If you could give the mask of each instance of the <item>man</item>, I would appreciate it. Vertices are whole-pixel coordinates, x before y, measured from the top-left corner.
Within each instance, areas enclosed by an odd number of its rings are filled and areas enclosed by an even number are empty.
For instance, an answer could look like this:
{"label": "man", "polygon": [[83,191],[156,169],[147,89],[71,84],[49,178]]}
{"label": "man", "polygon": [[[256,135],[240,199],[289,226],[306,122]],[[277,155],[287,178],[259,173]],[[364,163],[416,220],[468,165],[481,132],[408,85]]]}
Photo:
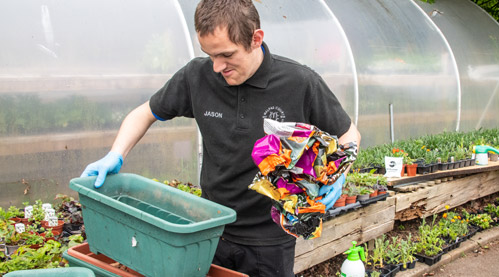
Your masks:
{"label": "man", "polygon": [[[213,263],[254,276],[293,276],[295,239],[283,231],[270,217],[271,201],[267,198],[247,188],[258,170],[251,158],[251,151],[256,140],[264,136],[262,119],[269,118],[276,120],[310,123],[331,134],[339,136],[339,143],[360,142],[360,135],[348,116],[320,76],[310,69],[291,60],[271,54],[269,49],[263,41],[264,33],[260,28],[259,15],[251,0],[203,0],[198,4],[195,14],[195,26],[201,48],[210,58],[195,58],[173,76],[151,99],[134,110],[125,118],[110,152],[102,159],[88,166],[82,176],[98,175],[95,186],[100,188],[107,173],[118,173],[124,158],[156,120],[168,120],[178,116],[196,118],[203,140],[203,165],[201,176],[202,197],[232,208],[238,213],[236,222],[226,226],[215,255]],[[329,195],[338,194],[337,188],[331,191]],[[338,197],[328,197],[333,204]]]}

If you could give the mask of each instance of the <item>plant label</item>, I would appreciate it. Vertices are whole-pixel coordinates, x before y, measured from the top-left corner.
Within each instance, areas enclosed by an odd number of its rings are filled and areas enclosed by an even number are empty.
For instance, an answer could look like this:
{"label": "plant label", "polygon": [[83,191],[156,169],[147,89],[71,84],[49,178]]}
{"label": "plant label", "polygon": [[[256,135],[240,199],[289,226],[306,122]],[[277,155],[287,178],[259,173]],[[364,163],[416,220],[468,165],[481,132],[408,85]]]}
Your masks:
{"label": "plant label", "polygon": [[52,218],[51,216],[48,220],[48,226],[50,227],[54,227],[58,226],[58,218],[54,216]]}
{"label": "plant label", "polygon": [[48,220],[52,217],[55,217],[55,210],[53,209],[46,209],[45,212],[45,219],[43,220],[48,221],[50,221]]}
{"label": "plant label", "polygon": [[24,210],[24,217],[27,218],[31,218],[33,213],[33,206],[29,205],[31,206],[26,206]]}
{"label": "plant label", "polygon": [[403,157],[391,157],[385,156],[385,164],[386,172],[384,176],[388,178],[391,177],[401,177],[401,172],[403,168]]}
{"label": "plant label", "polygon": [[16,223],[15,226],[15,231],[18,233],[24,233],[25,231],[25,225],[22,223]]}
{"label": "plant label", "polygon": [[46,203],[42,204],[42,208],[45,212],[46,209],[52,209],[52,205],[49,203]]}

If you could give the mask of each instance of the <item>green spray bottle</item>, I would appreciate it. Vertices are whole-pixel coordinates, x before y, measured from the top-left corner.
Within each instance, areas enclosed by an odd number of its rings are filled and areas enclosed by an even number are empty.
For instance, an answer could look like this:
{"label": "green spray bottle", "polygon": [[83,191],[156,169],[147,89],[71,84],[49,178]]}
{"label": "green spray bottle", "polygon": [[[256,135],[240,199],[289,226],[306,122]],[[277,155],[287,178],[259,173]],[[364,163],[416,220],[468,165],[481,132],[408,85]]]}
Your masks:
{"label": "green spray bottle", "polygon": [[346,277],[365,277],[365,269],[363,261],[365,261],[365,257],[364,248],[360,246],[356,246],[357,242],[356,241],[352,241],[353,246],[347,250],[344,254],[348,255],[346,260],[343,263],[341,267],[341,276]]}
{"label": "green spray bottle", "polygon": [[489,146],[483,145],[477,145],[473,146],[473,152],[475,153],[476,163],[478,165],[488,165],[488,152],[493,152],[497,154],[499,154],[499,150]]}

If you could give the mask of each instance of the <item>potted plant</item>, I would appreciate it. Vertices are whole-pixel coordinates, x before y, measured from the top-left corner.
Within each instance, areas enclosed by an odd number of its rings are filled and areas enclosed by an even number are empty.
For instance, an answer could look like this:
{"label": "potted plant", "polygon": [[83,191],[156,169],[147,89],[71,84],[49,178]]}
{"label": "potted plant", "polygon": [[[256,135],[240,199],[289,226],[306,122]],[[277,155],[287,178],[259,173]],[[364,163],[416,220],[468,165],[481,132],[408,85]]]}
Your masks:
{"label": "potted plant", "polygon": [[410,233],[405,241],[403,238],[400,242],[400,259],[402,266],[401,264],[400,270],[403,271],[407,269],[407,268],[411,269],[415,267],[416,260],[417,260],[414,255],[415,250],[415,246],[413,241],[412,240],[412,236]]}
{"label": "potted plant", "polygon": [[422,223],[418,229],[419,230],[417,242],[415,243],[416,253],[414,254],[418,259],[431,266],[432,265],[440,260],[443,253],[442,250],[442,245],[444,244],[444,240],[440,236],[440,229],[438,225],[435,225],[436,215],[434,215],[432,223],[433,224],[427,225],[425,219],[423,219]]}
{"label": "potted plant", "polygon": [[386,258],[386,250],[390,241],[386,240],[386,236],[384,233],[382,236],[375,239],[375,245],[373,251],[372,258],[373,266],[376,268],[382,268],[385,266],[384,262]]}
{"label": "potted plant", "polygon": [[13,254],[20,246],[24,243],[23,238],[20,233],[16,232],[14,225],[7,225],[4,233],[5,236],[6,254],[9,255]]}
{"label": "potted plant", "polygon": [[36,233],[33,233],[27,232],[23,234],[25,245],[26,245],[33,249],[38,249],[44,242],[44,238]]}
{"label": "potted plant", "polygon": [[43,210],[42,206],[42,202],[41,200],[37,200],[36,199],[35,204],[31,205],[33,206],[32,217],[30,218],[30,222],[36,227],[34,228],[38,228],[42,227],[42,221],[44,221],[45,217],[45,213]]}
{"label": "potted plant", "polygon": [[345,202],[346,200],[346,205],[355,203],[357,200],[357,196],[359,193],[359,191],[356,185],[350,184],[348,187],[347,196]]}
{"label": "potted plant", "polygon": [[55,207],[56,212],[61,215],[59,217],[64,221],[64,225],[63,229],[70,234],[74,234],[81,233],[81,229],[83,225],[83,218],[81,208],[81,204],[76,200],[72,197],[62,194],[58,194],[55,199],[57,200],[61,200],[61,203],[57,204]]}
{"label": "potted plant", "polygon": [[369,199],[369,194],[373,192],[373,190],[368,188],[369,187],[362,186],[360,187],[359,188],[358,195],[357,199],[360,201],[365,201]]}
{"label": "potted plant", "polygon": [[337,200],[333,206],[334,207],[344,207],[346,204],[346,199],[347,195],[346,194],[342,194],[338,200]]}
{"label": "potted plant", "polygon": [[457,213],[453,211],[443,213],[442,217],[439,221],[441,236],[450,245],[454,245],[460,243],[459,238],[465,237],[468,232],[468,222]]}
{"label": "potted plant", "polygon": [[406,153],[404,156],[404,163],[406,167],[407,176],[413,177],[411,176],[416,176],[417,170],[417,166],[418,166],[410,156]]}
{"label": "potted plant", "polygon": [[391,238],[392,240],[388,245],[385,252],[386,252],[386,256],[385,260],[391,271],[397,270],[400,266],[400,254],[401,256],[400,249],[400,244],[397,236],[395,236]]}

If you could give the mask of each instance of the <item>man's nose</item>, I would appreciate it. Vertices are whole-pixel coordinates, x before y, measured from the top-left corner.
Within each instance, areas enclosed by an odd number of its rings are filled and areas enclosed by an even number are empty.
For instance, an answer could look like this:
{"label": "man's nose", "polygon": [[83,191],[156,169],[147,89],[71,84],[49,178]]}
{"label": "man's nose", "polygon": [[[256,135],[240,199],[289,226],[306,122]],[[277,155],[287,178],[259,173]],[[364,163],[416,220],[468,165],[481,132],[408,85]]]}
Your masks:
{"label": "man's nose", "polygon": [[220,58],[214,58],[213,61],[213,68],[214,72],[219,73],[223,71],[226,67],[226,64],[224,60]]}

